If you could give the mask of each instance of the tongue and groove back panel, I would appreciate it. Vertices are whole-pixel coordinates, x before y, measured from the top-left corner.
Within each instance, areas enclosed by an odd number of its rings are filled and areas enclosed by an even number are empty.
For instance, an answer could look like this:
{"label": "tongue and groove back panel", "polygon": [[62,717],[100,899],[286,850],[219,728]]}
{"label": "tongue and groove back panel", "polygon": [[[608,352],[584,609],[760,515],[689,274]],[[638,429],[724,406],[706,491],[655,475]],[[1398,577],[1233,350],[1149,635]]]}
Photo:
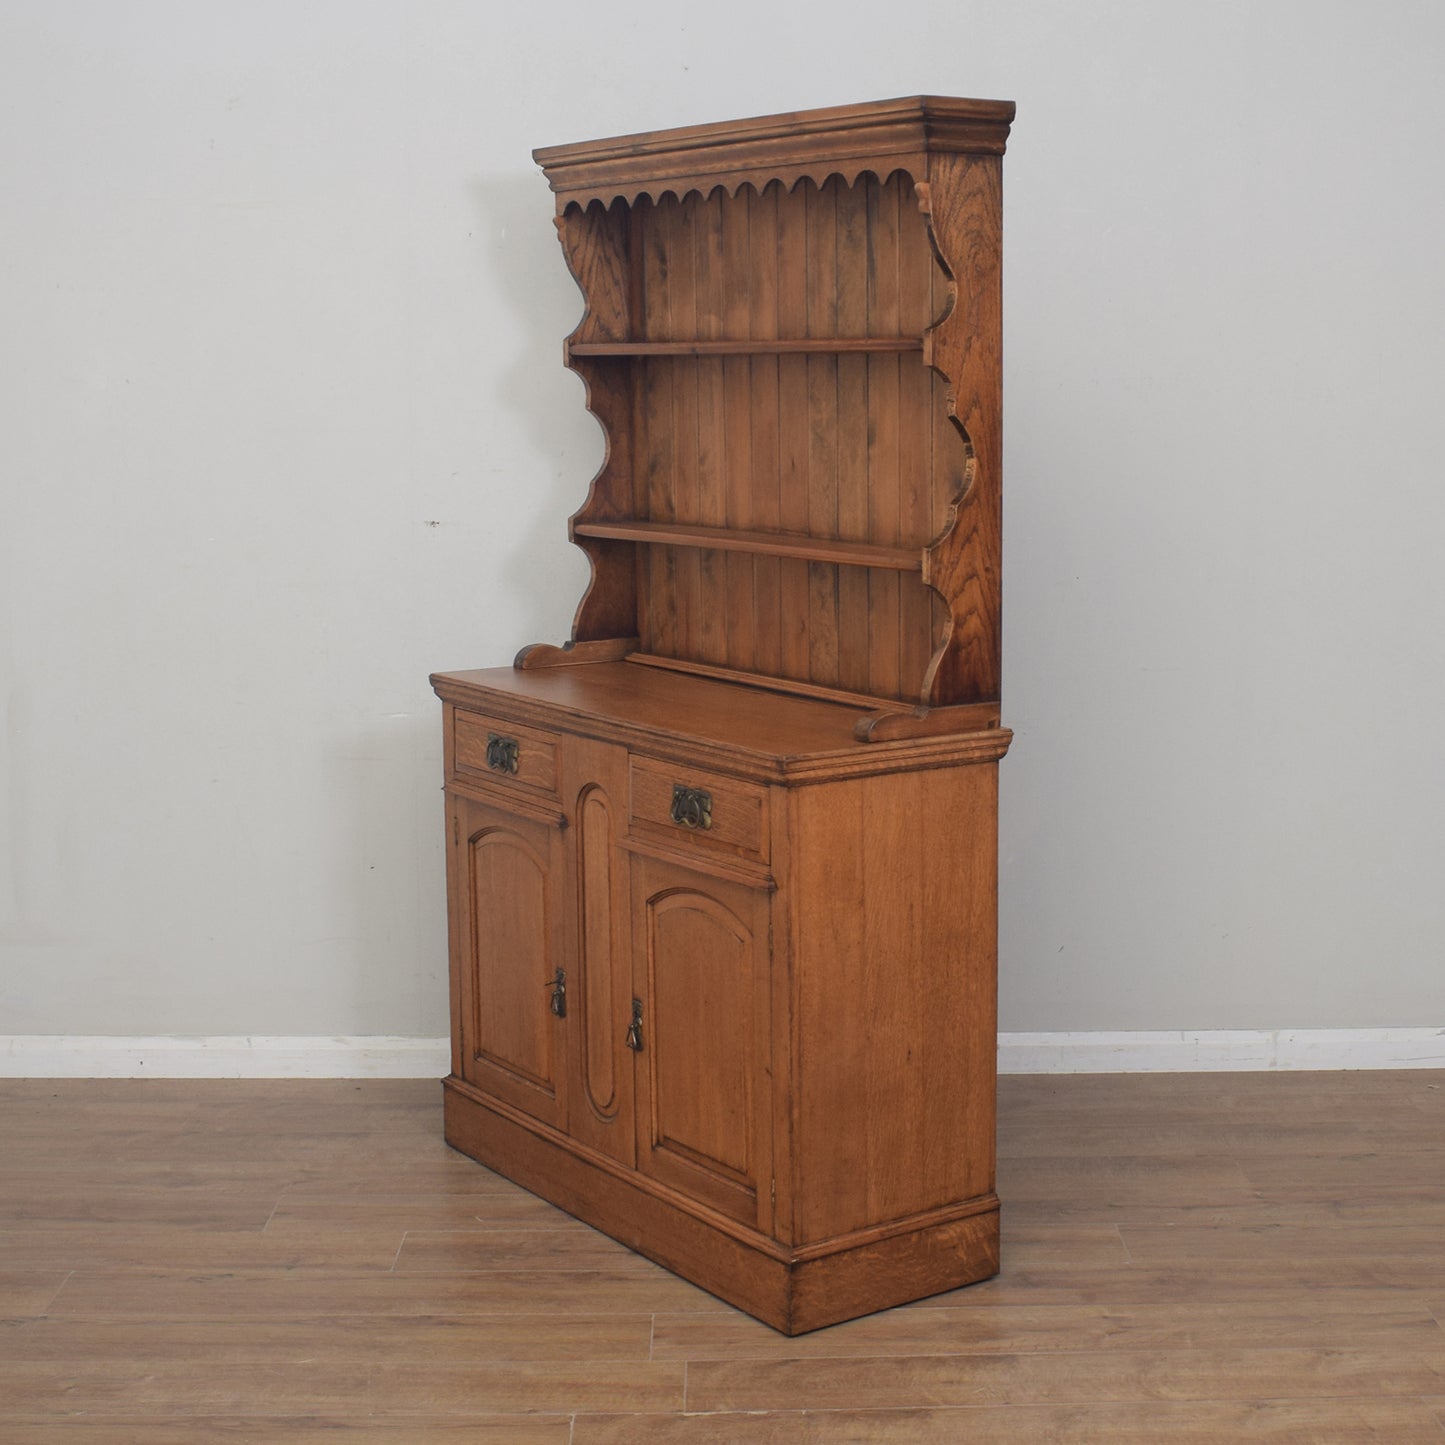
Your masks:
{"label": "tongue and groove back panel", "polygon": [[[938,377],[922,365],[920,338],[942,309],[944,284],[908,179],[897,173],[885,182],[866,175],[849,187],[835,177],[785,190],[780,184],[638,204],[643,339],[731,340],[911,338],[911,351],[648,357],[639,362],[635,472],[639,512],[654,519],[922,549],[941,528],[963,485],[966,446],[947,420]],[[642,557],[641,647],[650,652],[885,697],[915,699],[945,615],[917,573],[706,549],[651,545]]]}

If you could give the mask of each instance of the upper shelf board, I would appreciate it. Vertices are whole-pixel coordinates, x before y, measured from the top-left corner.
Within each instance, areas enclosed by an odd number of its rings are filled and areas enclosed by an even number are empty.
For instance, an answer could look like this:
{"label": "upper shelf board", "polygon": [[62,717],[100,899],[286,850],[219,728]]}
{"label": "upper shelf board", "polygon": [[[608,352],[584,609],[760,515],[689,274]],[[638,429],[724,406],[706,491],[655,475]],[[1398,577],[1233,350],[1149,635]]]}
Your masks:
{"label": "upper shelf board", "polygon": [[920,96],[650,132],[537,149],[533,153],[556,195],[559,214],[572,204],[631,202],[644,194],[655,200],[670,192],[681,198],[694,189],[706,194],[719,185],[733,193],[745,183],[760,189],[775,179],[789,186],[806,177],[820,184],[828,175],[841,174],[850,184],[866,171],[884,178],[901,168],[920,180],[926,177],[928,155],[939,153],[1002,155],[1016,108],[1012,102],[929,96]]}

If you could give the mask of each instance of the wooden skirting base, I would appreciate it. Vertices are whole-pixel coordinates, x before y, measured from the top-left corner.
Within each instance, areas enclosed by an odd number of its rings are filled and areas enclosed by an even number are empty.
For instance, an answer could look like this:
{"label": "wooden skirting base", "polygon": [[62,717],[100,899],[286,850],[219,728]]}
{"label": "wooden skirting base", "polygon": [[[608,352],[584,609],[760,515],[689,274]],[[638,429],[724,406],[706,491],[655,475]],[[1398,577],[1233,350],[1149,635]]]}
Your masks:
{"label": "wooden skirting base", "polygon": [[915,1229],[861,1242],[840,1241],[836,1250],[814,1244],[796,1253],[737,1227],[714,1222],[621,1172],[590,1161],[490,1105],[464,1082],[445,1080],[445,1138],[450,1145],[649,1258],[790,1336],[990,1278],[999,1269],[999,1209],[994,1199]]}

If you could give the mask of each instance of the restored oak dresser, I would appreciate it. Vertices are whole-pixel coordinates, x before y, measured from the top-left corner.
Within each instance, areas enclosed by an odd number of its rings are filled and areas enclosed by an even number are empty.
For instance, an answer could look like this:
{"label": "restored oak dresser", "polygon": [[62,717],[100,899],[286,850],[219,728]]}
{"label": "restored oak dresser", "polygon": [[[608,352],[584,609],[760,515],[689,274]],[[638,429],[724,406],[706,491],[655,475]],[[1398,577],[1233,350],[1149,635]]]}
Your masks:
{"label": "restored oak dresser", "polygon": [[991,1276],[999,1266],[995,1173],[997,765],[1012,736],[999,725],[1000,371],[1000,171],[1012,104],[925,96],[631,136],[536,151],[554,192],[561,247],[588,307],[566,350],[608,439],[606,459],[570,529],[593,569],[568,644],[524,648],[512,668],[436,674],[444,707],[453,1041],[445,1136],[459,1149],[786,1333],[796,1333]]}

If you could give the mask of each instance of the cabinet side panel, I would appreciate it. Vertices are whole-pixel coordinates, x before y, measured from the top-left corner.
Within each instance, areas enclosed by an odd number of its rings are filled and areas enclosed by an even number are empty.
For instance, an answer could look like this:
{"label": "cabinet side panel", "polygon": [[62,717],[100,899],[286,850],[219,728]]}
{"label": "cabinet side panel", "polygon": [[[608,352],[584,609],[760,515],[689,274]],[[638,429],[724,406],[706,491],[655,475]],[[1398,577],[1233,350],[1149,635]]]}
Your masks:
{"label": "cabinet side panel", "polygon": [[794,1175],[798,1242],[813,1242],[993,1192],[996,1049],[996,765],[984,764],[828,784],[794,793],[791,826],[795,912],[793,935],[797,1052]]}

